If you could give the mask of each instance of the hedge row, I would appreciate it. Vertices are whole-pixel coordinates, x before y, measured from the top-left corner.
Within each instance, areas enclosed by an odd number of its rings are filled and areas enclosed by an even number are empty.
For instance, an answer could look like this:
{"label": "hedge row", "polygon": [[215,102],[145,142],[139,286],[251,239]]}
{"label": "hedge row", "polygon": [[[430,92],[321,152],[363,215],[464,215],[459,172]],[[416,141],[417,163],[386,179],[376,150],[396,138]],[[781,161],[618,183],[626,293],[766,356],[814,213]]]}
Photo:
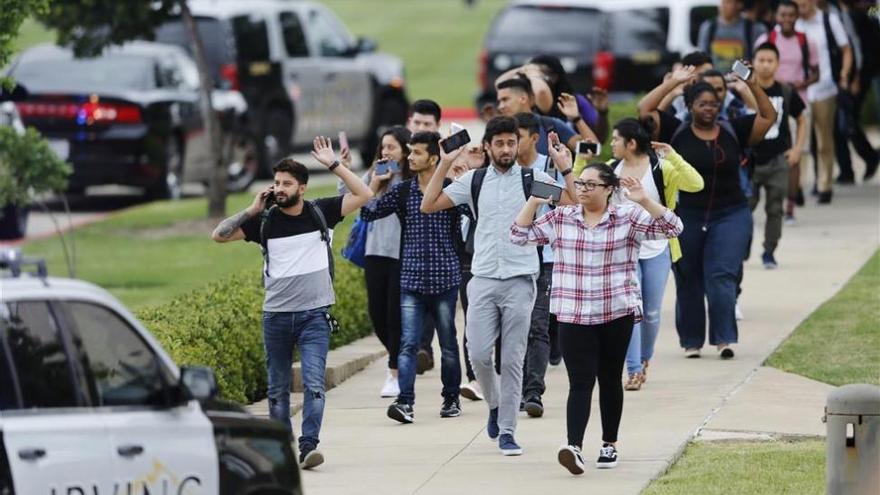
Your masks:
{"label": "hedge row", "polygon": [[[137,316],[152,332],[179,365],[199,365],[213,367],[222,397],[242,403],[255,402],[265,397],[267,378],[261,324],[261,311],[264,293],[259,271],[249,270],[228,277],[186,294],[169,303],[139,311]],[[331,348],[335,348],[367,335],[372,331],[367,313],[366,290],[362,271],[337,255],[335,287],[337,304],[330,310],[340,323],[340,331],[331,335]],[[338,253],[347,233],[348,228],[336,228],[335,243],[340,246],[333,250]]]}

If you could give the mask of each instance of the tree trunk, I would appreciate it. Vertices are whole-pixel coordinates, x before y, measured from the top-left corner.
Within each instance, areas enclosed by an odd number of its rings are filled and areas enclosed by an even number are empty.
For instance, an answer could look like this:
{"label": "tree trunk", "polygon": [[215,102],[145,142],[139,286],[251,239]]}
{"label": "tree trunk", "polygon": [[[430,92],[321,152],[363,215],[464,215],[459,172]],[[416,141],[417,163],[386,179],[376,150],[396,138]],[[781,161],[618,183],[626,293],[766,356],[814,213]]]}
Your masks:
{"label": "tree trunk", "polygon": [[204,55],[204,46],[196,25],[186,0],[180,0],[181,16],[190,36],[195,61],[199,72],[201,97],[200,102],[202,117],[205,124],[205,129],[210,139],[209,159],[214,165],[209,183],[208,200],[208,216],[222,218],[226,216],[225,211],[227,191],[226,187],[227,179],[227,171],[223,158],[221,139],[221,129],[219,119],[211,104],[211,93],[214,86]]}

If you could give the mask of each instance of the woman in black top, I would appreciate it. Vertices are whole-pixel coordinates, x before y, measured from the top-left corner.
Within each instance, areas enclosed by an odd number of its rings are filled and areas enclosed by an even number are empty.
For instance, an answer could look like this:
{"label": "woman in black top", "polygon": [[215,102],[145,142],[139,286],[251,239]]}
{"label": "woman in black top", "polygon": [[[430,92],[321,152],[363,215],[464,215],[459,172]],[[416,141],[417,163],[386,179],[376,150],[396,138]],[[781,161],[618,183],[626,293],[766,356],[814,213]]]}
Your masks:
{"label": "woman in black top", "polygon": [[684,223],[684,231],[679,237],[683,257],[673,267],[677,289],[676,326],[687,357],[699,357],[706,335],[705,301],[708,301],[709,327],[709,343],[717,346],[721,358],[732,358],[734,354],[730,344],[736,343],[738,338],[735,314],[737,278],[747,251],[752,231],[752,222],[741,174],[745,147],[758,144],[777,117],[769,98],[752,77],[746,81],[758,104],[758,113],[728,121],[718,119],[721,103],[711,85],[701,81],[688,88],[685,97],[690,119],[685,123],[667,113],[657,110],[657,106],[665,95],[696,77],[693,67],[687,66],[677,70],[663,83],[643,98],[639,104],[640,116],[653,118],[657,124],[658,141],[670,143],[682,157],[696,169],[704,179],[705,186],[701,191],[690,193],[682,191],[676,212]]}

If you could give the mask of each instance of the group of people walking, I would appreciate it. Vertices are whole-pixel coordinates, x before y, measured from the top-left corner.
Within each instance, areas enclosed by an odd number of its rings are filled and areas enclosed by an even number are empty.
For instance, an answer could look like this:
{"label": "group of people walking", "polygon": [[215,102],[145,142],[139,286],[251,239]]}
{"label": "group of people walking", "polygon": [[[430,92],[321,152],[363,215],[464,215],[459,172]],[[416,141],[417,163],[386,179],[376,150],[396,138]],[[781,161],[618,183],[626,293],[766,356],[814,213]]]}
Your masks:
{"label": "group of people walking", "polygon": [[[700,30],[708,50],[688,54],[658,87],[640,99],[637,115],[609,124],[607,94],[596,87],[589,95],[574,95],[560,62],[545,55],[502,75],[496,82],[497,107],[484,109],[485,131],[480,142],[445,150],[440,106],[430,99],[413,102],[407,126],[394,126],[382,133],[375,159],[361,178],[352,173],[350,150],[335,151],[329,139],[316,137],[312,156],[340,178],[340,196],[305,202],[309,170],[289,157],[276,164],[274,185],[258,194],[249,208],[221,222],[212,236],[218,242],[245,239],[263,247],[266,294],[263,322],[269,373],[270,415],[289,426],[290,366],[294,344],[299,348],[305,391],[299,462],[307,470],[325,461],[317,447],[324,406],[323,374],[331,325],[333,259],[328,237],[342,217],[358,211],[365,228],[364,268],[370,320],[388,353],[387,370],[379,395],[393,399],[385,414],[403,425],[416,422],[415,380],[433,364],[432,339],[436,334],[440,350],[440,418],[461,416],[461,396],[486,403],[486,434],[506,457],[524,453],[516,437],[518,415],[543,416],[546,367],[561,353],[569,380],[566,410],[567,437],[558,451],[558,462],[572,474],[584,473],[583,443],[594,385],[598,382],[602,432],[596,467],[615,468],[625,390],[638,391],[646,383],[659,330],[662,299],[671,270],[676,284],[675,325],[685,358],[700,358],[707,338],[721,360],[734,358],[738,335],[737,300],[752,239],[752,214],[764,189],[767,217],[762,264],[769,269],[778,267],[775,256],[786,210],[792,220],[801,178],[794,173],[808,144],[809,125],[802,93],[823,81],[822,70],[805,51],[800,81],[792,84],[779,77],[794,64],[793,39],[801,40],[792,18],[815,0],[780,1],[774,31],[754,30],[755,40],[746,40],[749,74],[731,73],[713,53],[713,36],[729,36],[740,20],[730,17],[725,0],[715,29]],[[610,142],[612,158],[604,163],[578,143]],[[557,202],[533,192],[536,184],[550,183],[562,190]],[[464,344],[460,350],[455,316],[459,300],[465,313]],[[818,177],[819,203],[827,203],[828,171]],[[820,161],[827,144],[819,137]],[[866,177],[877,167],[869,162]]]}

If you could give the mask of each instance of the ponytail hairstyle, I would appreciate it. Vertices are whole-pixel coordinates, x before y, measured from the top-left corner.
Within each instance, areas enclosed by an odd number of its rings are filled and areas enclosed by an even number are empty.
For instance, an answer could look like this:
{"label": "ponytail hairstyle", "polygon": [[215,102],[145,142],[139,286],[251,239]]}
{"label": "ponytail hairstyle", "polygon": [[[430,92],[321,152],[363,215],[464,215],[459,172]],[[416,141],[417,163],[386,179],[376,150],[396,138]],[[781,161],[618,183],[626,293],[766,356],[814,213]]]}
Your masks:
{"label": "ponytail hairstyle", "polygon": [[648,154],[652,152],[651,141],[655,131],[655,123],[653,119],[647,118],[640,121],[634,118],[624,118],[616,123],[613,128],[623,139],[625,144],[631,140],[636,143],[636,153],[640,155]]}
{"label": "ponytail hairstyle", "polygon": [[599,173],[599,177],[601,181],[609,186],[608,189],[609,190],[607,200],[609,202],[612,195],[619,188],[620,184],[619,178],[615,173],[613,168],[609,165],[603,162],[596,161],[588,163],[583,170],[595,169]]}

